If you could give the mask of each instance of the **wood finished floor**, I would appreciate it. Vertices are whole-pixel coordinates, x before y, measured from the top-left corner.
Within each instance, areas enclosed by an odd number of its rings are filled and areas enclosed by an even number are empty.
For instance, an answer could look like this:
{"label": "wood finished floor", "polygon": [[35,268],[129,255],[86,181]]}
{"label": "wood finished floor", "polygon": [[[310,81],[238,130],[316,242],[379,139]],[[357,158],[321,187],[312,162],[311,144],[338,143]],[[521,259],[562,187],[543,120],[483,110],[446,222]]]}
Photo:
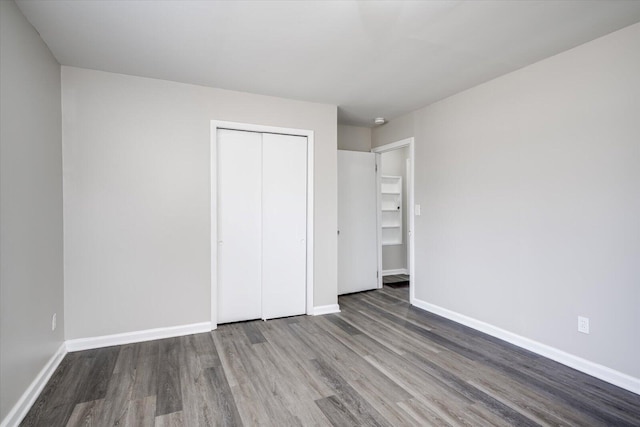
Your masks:
{"label": "wood finished floor", "polygon": [[494,426],[564,425],[581,426],[603,425],[612,426],[640,426],[640,397],[511,345],[408,305],[408,288],[385,289],[340,297],[341,314],[313,317],[308,316],[222,325],[215,332],[67,354],[22,424],[26,426],[154,426],[265,425],[282,426],[357,426],[451,425]]}
{"label": "wood finished floor", "polygon": [[409,276],[404,274],[400,274],[398,275],[391,275],[383,276],[383,283],[384,285],[388,285],[391,287],[408,286],[409,284]]}

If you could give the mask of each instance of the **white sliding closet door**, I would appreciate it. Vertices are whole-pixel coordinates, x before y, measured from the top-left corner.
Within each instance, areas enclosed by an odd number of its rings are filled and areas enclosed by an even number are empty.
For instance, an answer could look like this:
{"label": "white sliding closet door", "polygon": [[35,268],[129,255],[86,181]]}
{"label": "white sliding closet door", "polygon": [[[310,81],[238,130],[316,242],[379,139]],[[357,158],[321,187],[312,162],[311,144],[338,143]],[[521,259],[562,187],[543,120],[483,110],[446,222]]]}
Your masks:
{"label": "white sliding closet door", "polygon": [[223,323],[262,318],[261,298],[261,285],[262,229],[261,203],[262,195],[262,135],[258,133],[220,129],[217,134],[218,211],[218,323]]}
{"label": "white sliding closet door", "polygon": [[303,314],[306,310],[307,159],[307,137],[220,129],[217,133],[217,222],[218,247],[217,268],[218,323],[224,323],[262,318],[266,319]]}
{"label": "white sliding closet door", "polygon": [[303,314],[306,312],[306,216],[307,142],[306,137],[273,134],[264,133],[263,137],[262,190],[262,298],[264,319]]}

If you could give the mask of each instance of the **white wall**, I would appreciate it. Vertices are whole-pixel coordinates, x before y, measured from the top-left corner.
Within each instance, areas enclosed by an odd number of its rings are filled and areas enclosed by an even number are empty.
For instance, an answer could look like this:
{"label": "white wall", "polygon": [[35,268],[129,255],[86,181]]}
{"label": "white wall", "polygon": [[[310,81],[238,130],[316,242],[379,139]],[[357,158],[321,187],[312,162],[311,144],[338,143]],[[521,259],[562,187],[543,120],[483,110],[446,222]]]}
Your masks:
{"label": "white wall", "polygon": [[[640,336],[640,97],[640,24],[636,24],[436,103],[402,118],[403,125],[386,134],[374,130],[374,146],[415,131],[415,179],[416,203],[422,204],[422,216],[416,218],[416,298],[488,323],[640,379]],[[591,335],[577,333],[577,315],[591,318]]]}
{"label": "white wall", "polygon": [[[0,420],[4,419],[23,393],[62,344],[64,323],[63,296],[63,260],[62,178],[60,83],[60,67],[38,34],[22,15],[13,1],[0,1],[0,164],[0,343]],[[51,322],[53,313],[57,313],[58,328],[52,333]]]}
{"label": "white wall", "polygon": [[407,231],[408,227],[407,218],[407,184],[406,161],[409,157],[409,147],[405,147],[387,152],[381,154],[381,169],[382,175],[389,176],[402,176],[402,244],[396,245],[386,245],[382,246],[382,270],[407,269]]}
{"label": "white wall", "polygon": [[371,148],[371,144],[372,132],[371,128],[347,125],[338,125],[337,132],[337,141],[338,149],[344,150],[370,152]]}
{"label": "white wall", "polygon": [[214,119],[315,130],[315,276],[314,306],[337,304],[337,110],[335,106],[302,102],[158,80],[62,66],[65,239],[65,268],[66,338],[70,339],[210,321],[210,121]]}

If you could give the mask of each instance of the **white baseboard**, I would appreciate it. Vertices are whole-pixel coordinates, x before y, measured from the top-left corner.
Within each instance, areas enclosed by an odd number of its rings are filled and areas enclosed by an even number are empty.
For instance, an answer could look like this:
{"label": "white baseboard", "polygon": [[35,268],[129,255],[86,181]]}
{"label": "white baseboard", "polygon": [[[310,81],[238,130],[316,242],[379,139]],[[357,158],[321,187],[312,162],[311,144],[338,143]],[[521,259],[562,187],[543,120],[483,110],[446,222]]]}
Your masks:
{"label": "white baseboard", "polygon": [[181,336],[212,331],[211,322],[202,322],[193,324],[144,330],[103,336],[75,339],[66,341],[66,345],[67,351],[72,352],[112,346],[153,340]]}
{"label": "white baseboard", "polygon": [[640,379],[623,373],[536,341],[516,334],[492,325],[433,304],[414,298],[412,304],[417,307],[500,339],[560,363],[597,378],[637,394],[640,394]]}
{"label": "white baseboard", "polygon": [[338,304],[333,304],[331,305],[327,305],[314,307],[312,315],[316,316],[317,315],[322,315],[335,313],[339,313],[340,309]]}
{"label": "white baseboard", "polygon": [[4,419],[0,423],[0,427],[11,427],[18,426],[38,397],[56,369],[66,354],[66,348],[63,342],[58,350],[48,361],[19,399]]}
{"label": "white baseboard", "polygon": [[400,275],[405,274],[403,275],[408,275],[409,273],[408,269],[404,268],[400,268],[402,269],[397,269],[383,270],[381,274],[382,274],[383,278],[384,276],[395,275]]}

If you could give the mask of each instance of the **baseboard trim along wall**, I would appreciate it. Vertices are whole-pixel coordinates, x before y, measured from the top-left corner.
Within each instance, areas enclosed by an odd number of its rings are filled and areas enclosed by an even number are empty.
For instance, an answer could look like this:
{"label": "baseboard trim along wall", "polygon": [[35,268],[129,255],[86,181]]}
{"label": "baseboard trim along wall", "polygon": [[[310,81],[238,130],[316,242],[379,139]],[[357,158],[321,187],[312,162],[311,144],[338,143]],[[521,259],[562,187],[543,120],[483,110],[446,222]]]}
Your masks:
{"label": "baseboard trim along wall", "polygon": [[631,376],[599,364],[590,361],[547,345],[505,330],[495,326],[436,305],[415,298],[412,304],[419,308],[443,317],[505,341],[535,353],[617,386],[640,395],[640,379]]}
{"label": "baseboard trim along wall", "polygon": [[35,378],[0,424],[0,427],[9,427],[18,426],[24,418],[38,397],[66,354],[67,353],[65,343],[62,343],[54,355],[52,355],[45,365]]}
{"label": "baseboard trim along wall", "polygon": [[340,309],[338,304],[334,304],[330,305],[318,306],[314,307],[312,315],[316,316],[318,315],[322,315],[335,313],[339,313]]}
{"label": "baseboard trim along wall", "polygon": [[95,337],[75,339],[66,341],[66,348],[68,352],[72,352],[125,344],[141,342],[187,335],[207,332],[211,332],[211,322],[203,322],[199,323],[177,326],[151,329],[110,335]]}
{"label": "baseboard trim along wall", "polygon": [[382,272],[382,276],[397,275],[402,275],[400,274],[408,275],[409,273],[408,269],[404,268],[400,268],[402,269],[397,269],[383,270]]}

